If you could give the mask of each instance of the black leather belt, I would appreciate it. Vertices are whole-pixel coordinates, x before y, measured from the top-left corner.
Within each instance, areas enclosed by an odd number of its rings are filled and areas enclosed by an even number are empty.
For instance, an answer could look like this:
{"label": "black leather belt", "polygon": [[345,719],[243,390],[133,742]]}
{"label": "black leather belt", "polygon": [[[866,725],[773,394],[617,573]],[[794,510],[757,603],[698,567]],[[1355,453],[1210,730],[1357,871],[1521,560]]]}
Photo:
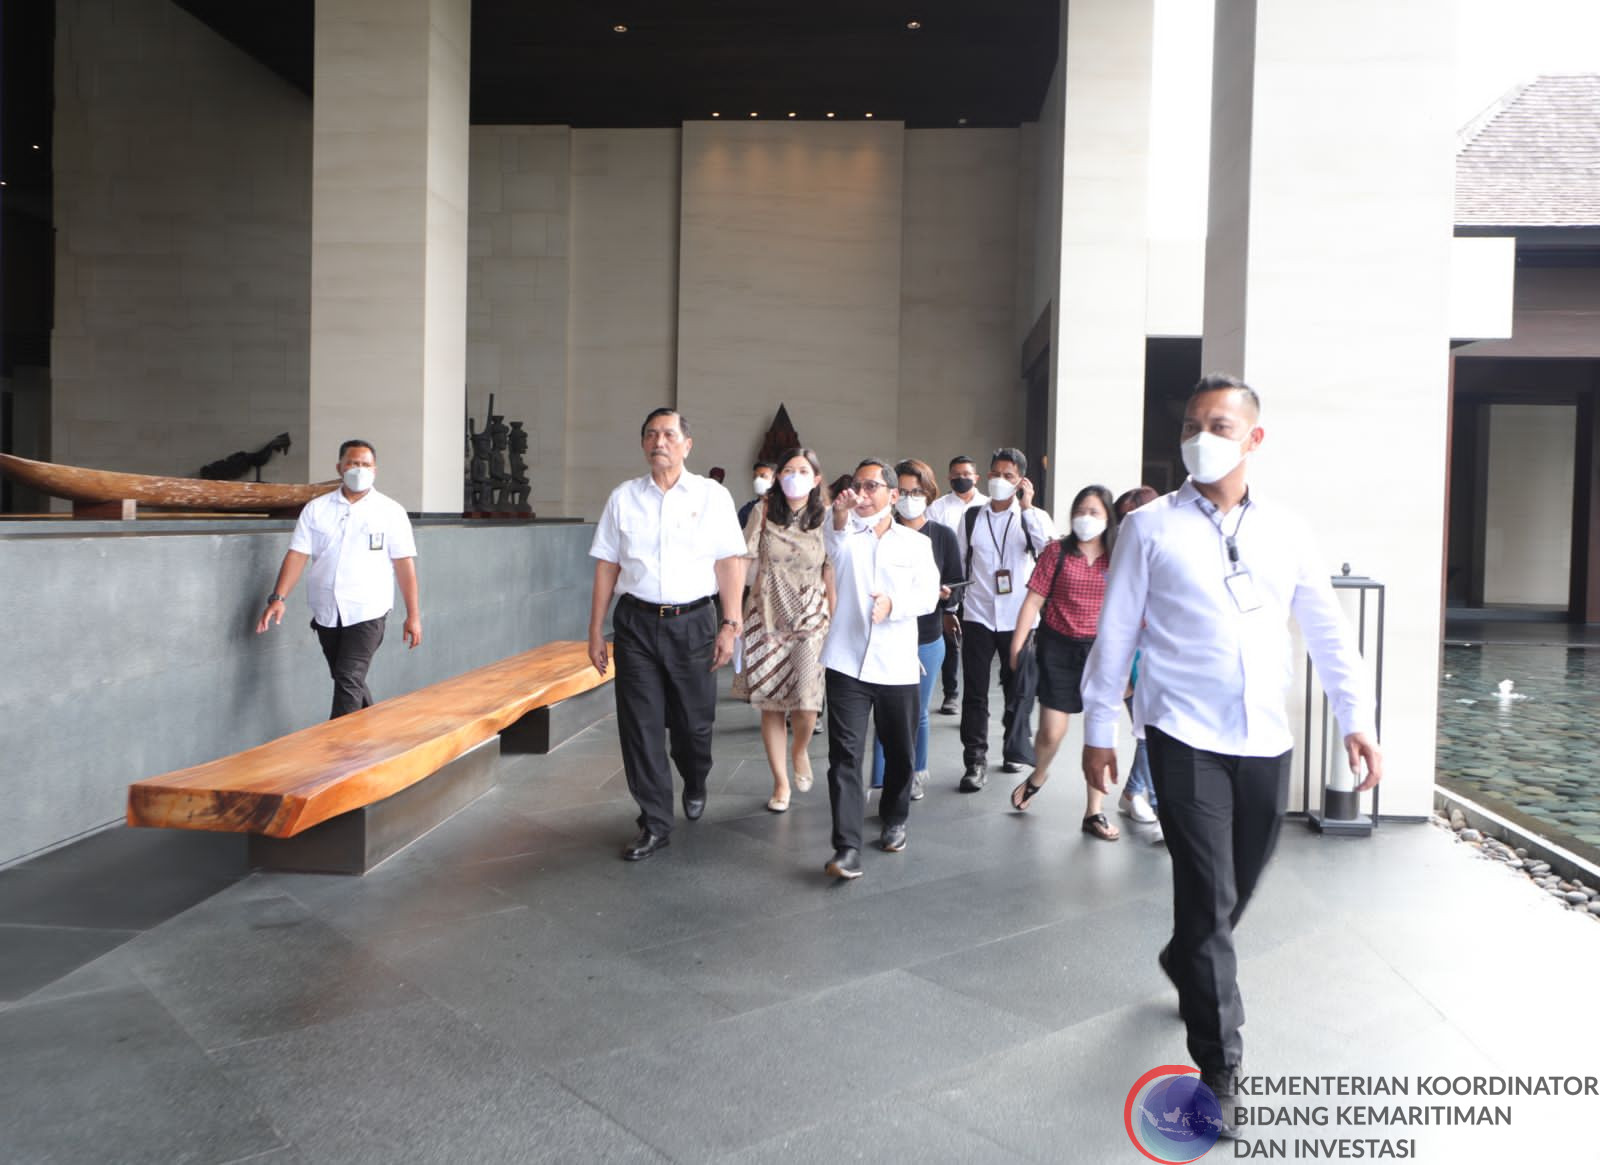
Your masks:
{"label": "black leather belt", "polygon": [[712,602],[717,596],[706,596],[692,601],[686,604],[662,604],[647,602],[629,594],[622,594],[618,601],[652,614],[659,618],[672,618],[698,609]]}

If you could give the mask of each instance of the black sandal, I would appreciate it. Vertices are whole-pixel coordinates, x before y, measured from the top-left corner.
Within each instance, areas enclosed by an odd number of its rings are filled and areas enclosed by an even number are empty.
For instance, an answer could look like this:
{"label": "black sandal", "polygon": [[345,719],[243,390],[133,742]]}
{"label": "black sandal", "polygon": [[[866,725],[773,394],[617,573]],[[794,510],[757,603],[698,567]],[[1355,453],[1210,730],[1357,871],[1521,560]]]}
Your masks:
{"label": "black sandal", "polygon": [[1120,832],[1108,819],[1103,812],[1085,816],[1082,822],[1082,831],[1103,840],[1116,842],[1120,837]]}
{"label": "black sandal", "polygon": [[[1025,812],[1028,808],[1032,798],[1042,791],[1043,785],[1035,785],[1029,778],[1014,788],[1011,794],[1011,804],[1013,809],[1018,812]],[[1019,803],[1017,797],[1019,791],[1024,792]]]}

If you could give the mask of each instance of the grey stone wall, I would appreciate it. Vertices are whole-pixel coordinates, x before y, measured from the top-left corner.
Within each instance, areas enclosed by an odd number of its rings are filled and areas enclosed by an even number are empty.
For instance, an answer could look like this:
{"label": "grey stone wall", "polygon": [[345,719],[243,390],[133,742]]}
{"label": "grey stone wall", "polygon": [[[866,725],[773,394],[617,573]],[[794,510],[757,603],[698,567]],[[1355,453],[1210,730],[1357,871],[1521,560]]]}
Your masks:
{"label": "grey stone wall", "polygon": [[[253,628],[287,546],[292,522],[140,522],[132,531],[114,523],[0,523],[0,865],[123,819],[129,782],[239,751],[327,717],[331,687],[300,586],[291,597],[284,625],[258,637]],[[412,652],[403,643],[399,597],[369,679],[376,698],[395,696],[555,639],[584,638],[593,568],[586,555],[593,527],[576,523],[507,525],[443,523],[416,525],[424,643]]]}

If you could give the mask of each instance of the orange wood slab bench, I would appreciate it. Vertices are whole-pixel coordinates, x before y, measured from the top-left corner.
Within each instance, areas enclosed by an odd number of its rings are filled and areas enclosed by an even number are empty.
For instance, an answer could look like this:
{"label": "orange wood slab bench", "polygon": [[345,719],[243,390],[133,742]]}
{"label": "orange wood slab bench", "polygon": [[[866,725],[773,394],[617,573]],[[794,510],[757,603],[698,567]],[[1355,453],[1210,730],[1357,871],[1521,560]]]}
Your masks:
{"label": "orange wood slab bench", "polygon": [[128,794],[129,825],[237,832],[284,840],[405,791],[539,710],[601,687],[615,674],[611,667],[602,679],[589,662],[586,643],[554,642],[224,758],[133,783]]}

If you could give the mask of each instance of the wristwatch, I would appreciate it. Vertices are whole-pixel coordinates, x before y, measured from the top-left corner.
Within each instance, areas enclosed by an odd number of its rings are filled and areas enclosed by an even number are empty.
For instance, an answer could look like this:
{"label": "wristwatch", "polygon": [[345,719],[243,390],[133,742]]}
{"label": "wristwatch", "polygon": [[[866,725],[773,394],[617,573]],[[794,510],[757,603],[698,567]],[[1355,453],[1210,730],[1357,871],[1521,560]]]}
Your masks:
{"label": "wristwatch", "polygon": [[740,621],[732,619],[725,618],[721,620],[721,626],[732,627],[737,633],[741,626]]}
{"label": "wristwatch", "polygon": [[267,601],[268,605],[279,602],[285,601],[286,596],[274,592],[269,595]]}

